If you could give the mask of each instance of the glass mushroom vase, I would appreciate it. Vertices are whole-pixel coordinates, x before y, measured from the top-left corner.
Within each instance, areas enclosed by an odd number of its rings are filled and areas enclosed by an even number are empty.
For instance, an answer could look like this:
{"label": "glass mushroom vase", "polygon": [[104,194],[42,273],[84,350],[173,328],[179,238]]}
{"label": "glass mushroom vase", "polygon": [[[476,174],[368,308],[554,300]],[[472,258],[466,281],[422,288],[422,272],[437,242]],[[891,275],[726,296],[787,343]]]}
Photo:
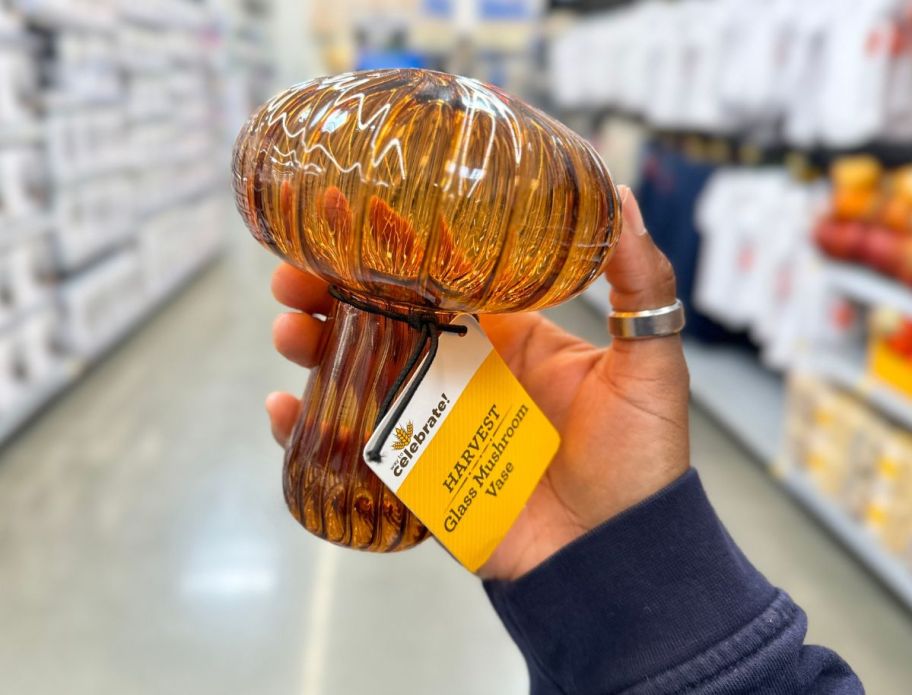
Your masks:
{"label": "glass mushroom vase", "polygon": [[325,279],[345,301],[337,301],[323,333],[319,365],[312,370],[285,462],[284,493],[291,512],[309,531],[336,544],[380,552],[406,549],[422,541],[428,532],[364,464],[361,451],[375,425],[380,405],[422,337],[406,321],[381,315],[423,316],[447,323],[457,312],[480,313],[529,310],[555,305],[581,292],[600,273],[620,233],[618,194],[601,159],[585,141],[557,121],[493,87],[462,77],[424,70],[388,70],[345,74],[304,83],[279,94],[255,113],[239,135],[234,152],[234,184],[238,208],[256,240],[290,263]]}

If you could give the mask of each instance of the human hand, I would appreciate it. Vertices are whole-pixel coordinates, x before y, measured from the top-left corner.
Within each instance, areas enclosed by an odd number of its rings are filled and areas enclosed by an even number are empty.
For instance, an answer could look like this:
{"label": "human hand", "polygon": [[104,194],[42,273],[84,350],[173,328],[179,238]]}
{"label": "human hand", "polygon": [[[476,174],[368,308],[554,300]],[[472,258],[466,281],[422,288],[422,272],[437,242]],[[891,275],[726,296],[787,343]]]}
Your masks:
{"label": "human hand", "polygon": [[[682,475],[689,466],[688,411],[689,379],[679,336],[633,341],[616,341],[608,348],[597,348],[563,330],[536,312],[481,316],[482,327],[506,363],[561,434],[561,447],[520,516],[479,574],[485,578],[515,579],[529,571],[573,540],[658,491]],[[623,188],[624,229],[606,274],[612,286],[612,306],[624,312],[664,307],[676,301],[675,280],[671,265],[647,234],[636,202],[629,189]],[[277,351],[305,368],[316,365],[323,323],[312,314],[329,314],[332,304],[325,282],[283,263],[276,271],[271,286],[278,301],[298,311],[279,316],[272,330]],[[289,393],[274,393],[265,402],[276,440],[285,447],[299,413],[300,401]]]}

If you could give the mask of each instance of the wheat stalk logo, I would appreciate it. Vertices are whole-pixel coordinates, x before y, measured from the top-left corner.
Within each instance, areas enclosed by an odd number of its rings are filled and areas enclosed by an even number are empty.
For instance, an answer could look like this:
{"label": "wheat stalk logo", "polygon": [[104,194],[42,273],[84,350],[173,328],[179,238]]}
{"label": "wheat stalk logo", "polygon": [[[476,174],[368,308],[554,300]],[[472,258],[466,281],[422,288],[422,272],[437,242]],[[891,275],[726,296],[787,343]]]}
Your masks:
{"label": "wheat stalk logo", "polygon": [[409,444],[412,438],[414,431],[413,423],[410,420],[405,428],[399,427],[395,428],[395,441],[392,442],[392,448],[397,451],[405,449]]}

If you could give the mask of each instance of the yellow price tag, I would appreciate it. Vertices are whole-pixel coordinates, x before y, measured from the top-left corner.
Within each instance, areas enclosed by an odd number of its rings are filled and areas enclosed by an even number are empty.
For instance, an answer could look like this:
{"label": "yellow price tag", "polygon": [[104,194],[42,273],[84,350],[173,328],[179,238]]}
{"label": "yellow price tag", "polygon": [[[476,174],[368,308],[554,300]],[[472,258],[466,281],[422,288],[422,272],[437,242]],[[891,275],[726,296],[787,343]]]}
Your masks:
{"label": "yellow price tag", "polygon": [[364,449],[367,453],[380,444],[380,461],[364,460],[389,488],[412,510],[456,559],[474,573],[487,560],[518,517],[561,443],[557,432],[493,348],[475,318],[462,315],[452,323],[467,327],[467,335],[441,333],[438,354],[391,434],[382,442],[376,441],[388,422],[382,421]]}

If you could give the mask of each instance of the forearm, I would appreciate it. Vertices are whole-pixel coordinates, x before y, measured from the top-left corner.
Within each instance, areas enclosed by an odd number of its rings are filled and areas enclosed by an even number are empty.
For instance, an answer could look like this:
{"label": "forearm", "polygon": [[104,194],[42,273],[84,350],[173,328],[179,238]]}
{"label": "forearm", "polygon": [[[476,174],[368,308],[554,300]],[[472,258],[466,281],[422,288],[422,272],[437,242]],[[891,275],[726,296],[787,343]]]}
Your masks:
{"label": "forearm", "polygon": [[701,692],[862,693],[862,686],[847,665],[835,654],[822,648],[803,646],[807,618],[788,596],[768,583],[735,546],[715,514],[693,470],[661,492],[581,538],[517,581],[485,583],[489,597],[527,661],[534,695],[557,694],[601,695],[623,691],[669,693],[691,688]]}

